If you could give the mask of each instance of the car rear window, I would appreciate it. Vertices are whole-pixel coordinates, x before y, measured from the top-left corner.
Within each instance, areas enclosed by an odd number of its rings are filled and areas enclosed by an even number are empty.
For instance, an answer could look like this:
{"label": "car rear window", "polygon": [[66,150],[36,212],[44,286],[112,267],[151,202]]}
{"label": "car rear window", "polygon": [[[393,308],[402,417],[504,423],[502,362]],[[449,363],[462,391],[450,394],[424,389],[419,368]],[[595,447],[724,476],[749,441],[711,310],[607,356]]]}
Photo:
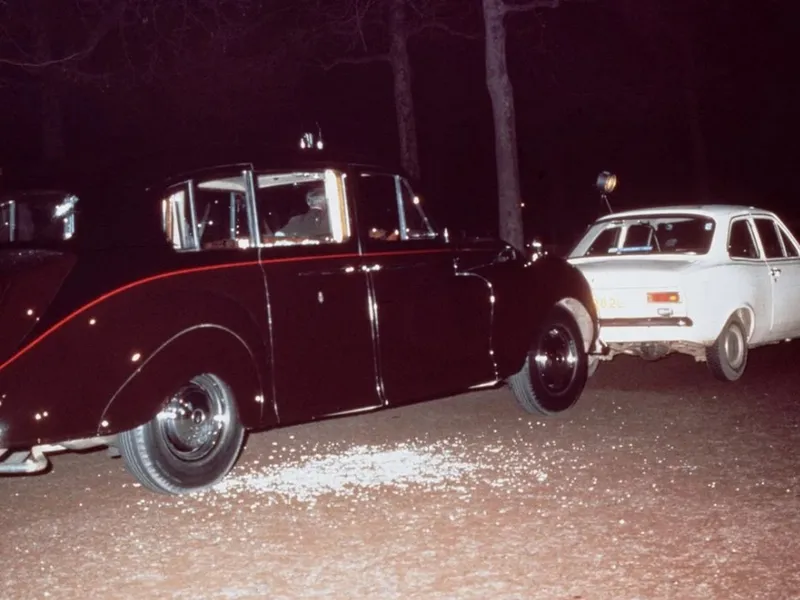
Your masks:
{"label": "car rear window", "polygon": [[713,219],[701,216],[679,215],[656,215],[645,218],[623,219],[598,224],[591,228],[584,238],[576,247],[573,257],[632,254],[704,254],[709,251],[714,234],[715,226]]}

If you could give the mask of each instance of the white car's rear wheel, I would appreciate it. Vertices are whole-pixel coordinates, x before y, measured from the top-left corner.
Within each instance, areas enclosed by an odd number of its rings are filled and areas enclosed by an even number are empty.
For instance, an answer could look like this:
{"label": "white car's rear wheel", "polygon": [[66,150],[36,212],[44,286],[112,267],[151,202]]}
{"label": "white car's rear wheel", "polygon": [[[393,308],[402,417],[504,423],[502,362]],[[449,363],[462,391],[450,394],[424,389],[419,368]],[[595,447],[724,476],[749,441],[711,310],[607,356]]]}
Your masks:
{"label": "white car's rear wheel", "polygon": [[712,374],[718,379],[724,381],[736,381],[741,377],[745,370],[747,364],[748,354],[747,336],[744,326],[737,317],[731,317],[722,330],[716,341],[706,348],[706,357],[708,366]]}

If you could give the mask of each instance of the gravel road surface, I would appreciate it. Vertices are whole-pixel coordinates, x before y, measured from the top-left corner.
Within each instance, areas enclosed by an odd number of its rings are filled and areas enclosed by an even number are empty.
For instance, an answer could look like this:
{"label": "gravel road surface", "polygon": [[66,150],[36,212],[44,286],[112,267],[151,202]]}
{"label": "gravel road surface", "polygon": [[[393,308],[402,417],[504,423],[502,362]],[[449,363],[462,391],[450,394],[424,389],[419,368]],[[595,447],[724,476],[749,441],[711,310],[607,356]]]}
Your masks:
{"label": "gravel road surface", "polygon": [[560,419],[541,419],[521,412],[506,389],[479,392],[393,410],[252,435],[235,471],[216,489],[198,496],[175,498],[156,495],[138,486],[120,463],[102,452],[56,455],[52,472],[42,476],[0,479],[0,599],[96,599],[404,598],[594,600],[800,599],[800,396],[800,343],[753,351],[748,372],[737,385],[714,382],[703,365],[678,355],[652,364],[624,357],[602,365],[575,411]]}

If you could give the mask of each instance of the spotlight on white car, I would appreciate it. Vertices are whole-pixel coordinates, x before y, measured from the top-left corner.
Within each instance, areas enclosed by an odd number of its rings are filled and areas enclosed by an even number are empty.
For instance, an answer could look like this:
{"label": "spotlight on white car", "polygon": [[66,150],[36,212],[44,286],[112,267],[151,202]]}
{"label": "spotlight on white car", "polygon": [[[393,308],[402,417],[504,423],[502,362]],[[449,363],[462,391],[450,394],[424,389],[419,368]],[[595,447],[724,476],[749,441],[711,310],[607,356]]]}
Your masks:
{"label": "spotlight on white car", "polygon": [[598,176],[596,182],[596,186],[599,191],[604,194],[609,194],[613,192],[617,185],[617,176],[607,171],[603,171]]}
{"label": "spotlight on white car", "polygon": [[608,171],[602,171],[598,176],[595,183],[596,188],[600,191],[601,198],[609,213],[613,213],[613,210],[608,199],[608,194],[612,193],[616,188],[618,180],[616,175]]}

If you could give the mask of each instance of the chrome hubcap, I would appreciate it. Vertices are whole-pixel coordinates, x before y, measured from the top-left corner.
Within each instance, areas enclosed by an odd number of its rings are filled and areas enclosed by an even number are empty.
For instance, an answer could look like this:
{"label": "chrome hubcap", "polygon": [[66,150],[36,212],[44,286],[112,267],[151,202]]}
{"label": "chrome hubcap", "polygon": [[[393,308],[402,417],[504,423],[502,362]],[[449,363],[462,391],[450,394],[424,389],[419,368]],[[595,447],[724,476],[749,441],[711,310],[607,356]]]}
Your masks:
{"label": "chrome hubcap", "polygon": [[723,346],[726,359],[729,365],[734,369],[738,369],[743,365],[745,354],[745,340],[741,329],[736,326],[728,327],[724,335]]}
{"label": "chrome hubcap", "polygon": [[204,376],[192,381],[172,397],[159,415],[158,421],[162,437],[169,451],[174,455],[184,461],[195,461],[203,459],[213,452],[222,436],[223,430],[229,425],[231,417],[225,406],[224,393]]}
{"label": "chrome hubcap", "polygon": [[577,371],[579,363],[579,354],[578,345],[569,331],[560,325],[556,325],[547,330],[542,336],[536,352],[532,355],[533,363],[539,378],[550,394],[557,396],[566,393],[577,376]]}

